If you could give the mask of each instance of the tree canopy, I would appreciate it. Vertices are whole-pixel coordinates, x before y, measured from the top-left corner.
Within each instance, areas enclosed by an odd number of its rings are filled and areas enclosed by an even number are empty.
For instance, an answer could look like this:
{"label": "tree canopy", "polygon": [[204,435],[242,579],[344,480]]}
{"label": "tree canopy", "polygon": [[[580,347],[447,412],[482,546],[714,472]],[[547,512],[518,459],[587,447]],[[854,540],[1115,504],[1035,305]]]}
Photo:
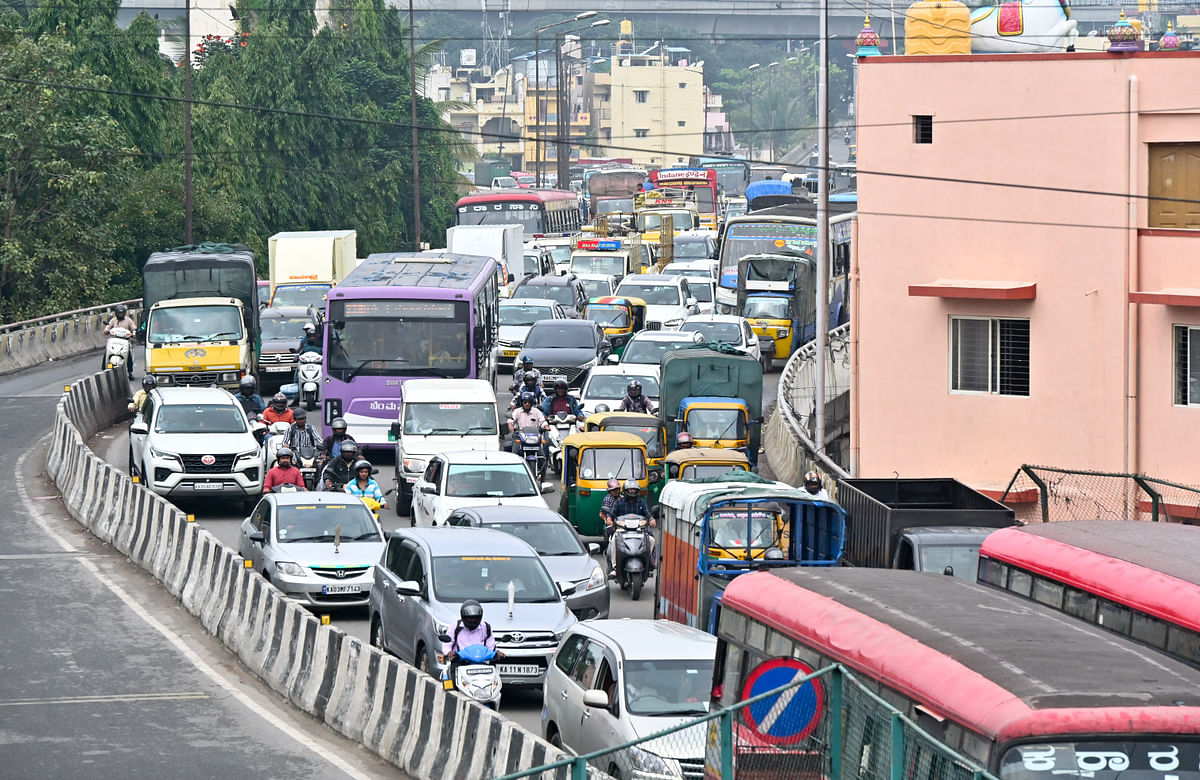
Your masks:
{"label": "tree canopy", "polygon": [[[159,53],[159,23],[143,14],[125,30],[116,26],[117,0],[0,6],[0,153],[5,167],[0,189],[0,316],[6,322],[140,295],[140,266],[151,252],[184,243],[183,124],[184,70]],[[315,15],[281,0],[240,0],[237,9],[242,29],[230,37],[204,39],[192,55],[194,240],[241,242],[258,251],[265,272],[267,238],[283,230],[357,229],[360,254],[413,248],[408,52],[397,43],[406,33],[404,18],[379,0],[354,0],[334,13],[329,25],[319,25]],[[423,239],[436,246],[453,216],[460,140],[429,101],[420,98],[417,106]]]}

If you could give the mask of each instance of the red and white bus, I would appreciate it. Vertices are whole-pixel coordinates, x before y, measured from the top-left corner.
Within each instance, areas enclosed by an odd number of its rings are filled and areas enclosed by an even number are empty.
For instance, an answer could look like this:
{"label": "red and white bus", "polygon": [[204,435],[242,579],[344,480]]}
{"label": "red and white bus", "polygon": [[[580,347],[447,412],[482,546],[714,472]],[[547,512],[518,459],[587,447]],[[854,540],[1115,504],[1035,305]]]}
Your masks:
{"label": "red and white bus", "polygon": [[718,198],[717,172],[709,168],[667,168],[649,171],[649,178],[655,189],[672,190],[682,190],[694,199],[702,227],[711,230],[717,229],[719,199]]}
{"label": "red and white bus", "polygon": [[456,225],[508,224],[519,224],[523,226],[526,239],[535,235],[569,235],[580,232],[582,225],[582,215],[578,196],[573,192],[551,189],[507,189],[470,194],[460,199],[456,205]]}
{"label": "red and white bus", "polygon": [[1008,591],[1150,646],[1187,663],[1200,666],[1200,531],[1200,527],[1177,524],[1114,520],[1094,520],[1048,523],[1002,529],[988,535],[979,551],[979,582]]}
{"label": "red and white bus", "polygon": [[[1200,670],[1101,629],[996,589],[952,577],[902,571],[846,567],[820,570],[793,568],[747,573],[732,580],[721,600],[714,684],[714,706],[737,703],[763,668],[784,659],[817,670],[836,662],[931,737],[1002,780],[1055,780],[1062,777],[1101,780],[1200,780]],[[811,700],[831,705],[812,708],[803,742],[755,744],[755,733],[743,734],[734,761],[753,776],[772,777],[770,766],[797,766],[799,754],[832,750],[831,735],[835,722],[842,735],[838,756],[844,776],[947,780],[973,776],[965,761],[947,756],[920,739],[908,739],[904,753],[893,755],[889,745],[898,728],[886,710],[846,684],[834,692],[818,677]]]}

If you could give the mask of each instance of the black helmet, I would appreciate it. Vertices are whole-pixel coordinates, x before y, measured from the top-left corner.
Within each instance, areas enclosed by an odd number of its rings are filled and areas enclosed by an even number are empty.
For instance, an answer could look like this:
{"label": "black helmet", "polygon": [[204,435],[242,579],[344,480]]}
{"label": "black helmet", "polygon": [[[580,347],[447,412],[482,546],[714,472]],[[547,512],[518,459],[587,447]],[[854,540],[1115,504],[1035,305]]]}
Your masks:
{"label": "black helmet", "polygon": [[340,453],[343,458],[348,461],[354,460],[358,455],[359,449],[357,443],[352,440],[344,440],[340,446]]}
{"label": "black helmet", "polygon": [[344,432],[347,428],[347,423],[342,417],[336,417],[331,421],[330,426],[334,432],[340,431]]}
{"label": "black helmet", "polygon": [[479,627],[483,617],[483,609],[481,605],[477,600],[469,599],[463,603],[460,609],[460,615],[463,626],[470,630],[474,630]]}
{"label": "black helmet", "polygon": [[804,486],[811,492],[818,492],[821,487],[821,479],[819,474],[816,470],[811,470],[806,472],[803,478]]}
{"label": "black helmet", "polygon": [[286,409],[288,402],[287,397],[281,392],[277,392],[271,399],[271,406],[279,410]]}
{"label": "black helmet", "polygon": [[256,378],[252,375],[246,374],[248,375],[243,376],[239,382],[239,390],[243,391],[248,390],[252,393],[256,391],[257,385]]}
{"label": "black helmet", "polygon": [[642,386],[639,380],[631,380],[627,386],[627,394],[631,397],[641,396]]}
{"label": "black helmet", "polygon": [[115,307],[115,314],[118,319],[122,319],[126,316],[128,311],[127,307],[124,304],[120,304]]}
{"label": "black helmet", "polygon": [[522,379],[523,383],[527,384],[531,384],[531,383],[536,385],[538,377],[532,373],[525,373]]}
{"label": "black helmet", "polygon": [[156,388],[157,386],[157,379],[152,375],[144,375],[141,381],[142,389],[148,392]]}
{"label": "black helmet", "polygon": [[297,407],[293,412],[293,420],[298,422],[306,420],[307,414],[306,410],[302,407]]}
{"label": "black helmet", "polygon": [[555,381],[554,386],[555,391],[561,390],[565,392],[568,388],[568,384],[565,379],[559,379]]}
{"label": "black helmet", "polygon": [[365,468],[369,470],[373,467],[370,462],[364,459],[358,459],[353,465],[353,471],[357,474],[361,469]]}
{"label": "black helmet", "polygon": [[280,447],[276,453],[276,461],[285,457],[292,459],[295,457],[291,449],[287,447]]}

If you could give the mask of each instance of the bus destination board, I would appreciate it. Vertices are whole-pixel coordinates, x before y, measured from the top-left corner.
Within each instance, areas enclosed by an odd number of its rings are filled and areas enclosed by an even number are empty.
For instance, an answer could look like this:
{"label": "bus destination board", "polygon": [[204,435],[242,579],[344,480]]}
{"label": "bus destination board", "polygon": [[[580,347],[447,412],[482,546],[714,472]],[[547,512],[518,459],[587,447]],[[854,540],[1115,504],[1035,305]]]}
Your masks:
{"label": "bus destination board", "polygon": [[455,303],[450,301],[411,300],[401,299],[368,299],[364,300],[353,300],[335,301],[335,309],[339,304],[343,310],[340,318],[335,311],[332,315],[334,319],[373,318],[400,319],[410,318],[417,319],[453,319],[455,315]]}

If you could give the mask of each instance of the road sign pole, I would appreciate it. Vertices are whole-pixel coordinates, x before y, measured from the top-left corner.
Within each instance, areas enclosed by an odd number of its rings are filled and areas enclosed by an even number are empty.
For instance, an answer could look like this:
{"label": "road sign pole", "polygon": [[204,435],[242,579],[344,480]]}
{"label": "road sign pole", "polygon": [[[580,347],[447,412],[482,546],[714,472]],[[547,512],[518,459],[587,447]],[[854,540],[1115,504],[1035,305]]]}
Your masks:
{"label": "road sign pole", "polygon": [[894,711],[891,716],[891,780],[904,780],[904,732],[902,719],[900,713]]}
{"label": "road sign pole", "polygon": [[734,750],[733,727],[733,715],[735,710],[727,708],[720,718],[720,748],[721,754],[720,758],[721,774],[722,780],[734,780]]}
{"label": "road sign pole", "polygon": [[839,665],[830,676],[830,742],[832,749],[831,753],[830,776],[839,779],[842,775],[841,769],[843,748],[843,685],[844,680],[842,667]]}

